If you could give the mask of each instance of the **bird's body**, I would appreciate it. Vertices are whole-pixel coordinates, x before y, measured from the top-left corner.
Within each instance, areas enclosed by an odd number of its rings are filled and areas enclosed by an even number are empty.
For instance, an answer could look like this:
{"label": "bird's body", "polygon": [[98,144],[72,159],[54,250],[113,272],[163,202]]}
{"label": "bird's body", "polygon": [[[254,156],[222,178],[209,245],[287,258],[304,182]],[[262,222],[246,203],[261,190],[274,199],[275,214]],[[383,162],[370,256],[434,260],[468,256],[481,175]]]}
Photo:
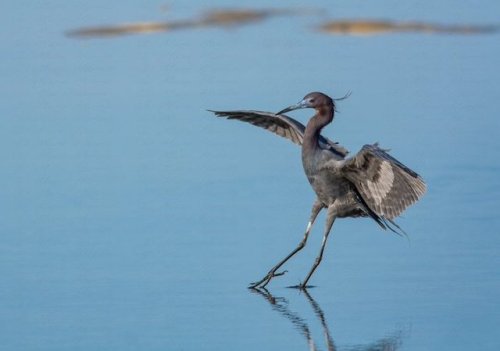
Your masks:
{"label": "bird's body", "polygon": [[[351,217],[366,216],[367,214],[360,209],[361,204],[357,199],[352,184],[337,172],[324,169],[318,169],[318,167],[311,166],[307,166],[306,175],[319,201],[327,207],[335,205],[337,207],[336,216],[340,218],[347,217]],[[326,159],[326,157],[322,157],[322,159]]]}
{"label": "bird's body", "polygon": [[357,208],[358,203],[352,190],[352,186],[339,171],[337,167],[326,168],[323,166],[327,164],[334,165],[340,165],[345,158],[327,149],[322,148],[318,142],[321,129],[333,120],[333,112],[328,109],[323,111],[324,115],[319,114],[313,117],[307,125],[304,134],[304,141],[302,147],[302,162],[304,170],[308,180],[316,194],[319,201],[327,207],[336,204],[338,207],[338,217],[342,217],[353,216],[358,213]]}
{"label": "bird's body", "polygon": [[[420,176],[395,159],[377,145],[366,145],[353,158],[346,158],[348,151],[334,142],[321,135],[321,130],[333,120],[335,109],[334,100],[322,93],[315,92],[307,95],[302,101],[275,114],[267,112],[253,111],[213,111],[217,116],[240,120],[264,128],[290,140],[302,146],[302,162],[305,174],[317,196],[304,237],[296,249],[271,269],[263,279],[250,285],[253,287],[264,287],[273,277],[284,274],[276,272],[286,261],[305,246],[309,233],[317,215],[323,208],[327,209],[326,228],[320,253],[306,279],[297,287],[305,288],[309,279],[321,261],[327,238],[335,219],[346,217],[371,217],[384,229],[388,228],[394,231],[393,226],[400,229],[393,221],[402,211],[415,202],[424,194],[426,187]],[[308,121],[306,128],[299,122],[282,114],[300,108],[314,108],[317,113]]]}

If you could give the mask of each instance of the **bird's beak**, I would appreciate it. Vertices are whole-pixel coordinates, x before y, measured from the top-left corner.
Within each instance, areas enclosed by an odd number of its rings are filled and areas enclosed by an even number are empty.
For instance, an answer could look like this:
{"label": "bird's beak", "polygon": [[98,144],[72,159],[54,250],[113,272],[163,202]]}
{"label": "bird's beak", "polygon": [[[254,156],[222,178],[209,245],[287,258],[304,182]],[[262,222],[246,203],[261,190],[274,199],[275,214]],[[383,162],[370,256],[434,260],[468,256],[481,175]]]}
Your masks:
{"label": "bird's beak", "polygon": [[277,115],[278,115],[291,111],[308,107],[307,102],[303,100],[298,103],[290,106],[278,112]]}

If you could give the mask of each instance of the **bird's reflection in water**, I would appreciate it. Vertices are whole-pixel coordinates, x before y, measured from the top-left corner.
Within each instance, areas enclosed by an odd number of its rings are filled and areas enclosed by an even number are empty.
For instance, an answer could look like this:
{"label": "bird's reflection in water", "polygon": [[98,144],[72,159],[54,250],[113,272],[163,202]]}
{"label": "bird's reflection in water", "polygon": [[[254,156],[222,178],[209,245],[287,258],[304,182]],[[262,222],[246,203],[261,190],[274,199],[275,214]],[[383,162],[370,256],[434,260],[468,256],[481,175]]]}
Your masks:
{"label": "bird's reflection in water", "polygon": [[[403,333],[401,329],[390,335],[375,341],[369,344],[354,345],[343,347],[337,347],[334,342],[329,329],[328,324],[323,311],[318,303],[310,294],[307,289],[303,289],[301,292],[312,307],[314,313],[320,322],[325,340],[326,347],[328,351],[348,350],[349,351],[394,351],[399,349],[402,344]],[[306,339],[310,351],[320,350],[313,338],[312,332],[306,320],[297,313],[290,310],[287,298],[273,296],[266,288],[252,288],[250,291],[263,297],[268,301],[274,311],[278,312],[289,320],[299,331]]]}
{"label": "bird's reflection in water", "polygon": [[[251,291],[264,297],[270,304],[273,310],[277,311],[288,319],[300,332],[306,339],[310,350],[318,350],[312,336],[312,334],[308,324],[298,313],[292,312],[289,308],[289,303],[287,299],[283,297],[274,297],[266,288],[252,288]],[[313,308],[314,311],[320,320],[326,340],[326,343],[329,351],[333,350],[337,350],[330,335],[329,329],[322,310],[316,302],[311,296],[306,289],[302,290],[302,291]]]}

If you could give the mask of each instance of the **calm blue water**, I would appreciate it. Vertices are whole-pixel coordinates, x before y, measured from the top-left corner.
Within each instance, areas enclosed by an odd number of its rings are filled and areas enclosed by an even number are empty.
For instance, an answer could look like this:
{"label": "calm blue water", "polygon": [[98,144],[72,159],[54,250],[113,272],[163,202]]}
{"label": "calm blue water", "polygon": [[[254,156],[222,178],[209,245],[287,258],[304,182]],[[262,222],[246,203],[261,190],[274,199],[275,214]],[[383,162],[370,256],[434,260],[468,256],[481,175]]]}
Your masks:
{"label": "calm blue water", "polygon": [[[322,15],[279,17],[242,27],[197,29],[158,34],[80,40],[64,36],[65,31],[83,26],[189,18],[207,9],[203,2],[173,3],[162,12],[162,3],[154,1],[7,2],[2,5],[0,85],[0,276],[0,350],[304,350],[308,349],[367,350],[500,350],[500,222],[499,137],[500,57],[499,34],[468,36],[413,33],[363,37],[326,35],[313,30],[321,21],[339,18],[374,18],[427,21],[448,24],[496,24],[500,7],[496,1],[388,2],[381,3],[315,1],[307,6],[326,9]],[[216,120],[206,109],[238,109],[281,110],[315,89],[337,97],[351,90],[352,96],[338,105],[341,112],[324,133],[356,153],[363,144],[377,141],[426,178],[429,193],[398,222],[410,235],[410,242],[387,233],[368,220],[340,220],[335,223],[324,261],[311,281],[310,296],[285,287],[303,280],[319,249],[324,219],[321,215],[306,249],[287,265],[288,273],[269,284],[269,296],[245,289],[298,243],[305,227],[314,196],[302,172],[299,148],[283,139],[243,123]],[[233,1],[217,1],[213,7],[243,6]],[[312,111],[293,112],[295,118],[305,122]],[[267,1],[251,1],[252,9],[273,6]],[[289,6],[301,7],[300,1],[290,1]]]}

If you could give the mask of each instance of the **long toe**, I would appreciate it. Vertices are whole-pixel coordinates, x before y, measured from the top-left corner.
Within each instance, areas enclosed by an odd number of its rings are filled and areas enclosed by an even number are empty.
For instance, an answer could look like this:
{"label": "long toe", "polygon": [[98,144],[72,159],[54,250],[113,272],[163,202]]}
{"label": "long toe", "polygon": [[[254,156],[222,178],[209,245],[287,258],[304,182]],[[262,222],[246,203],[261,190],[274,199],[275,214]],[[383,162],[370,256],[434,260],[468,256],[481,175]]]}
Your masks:
{"label": "long toe", "polygon": [[261,282],[253,282],[249,284],[248,288],[253,289],[255,289],[259,287],[260,283]]}
{"label": "long toe", "polygon": [[300,284],[292,287],[295,288],[302,290],[306,290],[310,288],[314,288],[316,286],[312,285],[307,285],[302,283]]}

